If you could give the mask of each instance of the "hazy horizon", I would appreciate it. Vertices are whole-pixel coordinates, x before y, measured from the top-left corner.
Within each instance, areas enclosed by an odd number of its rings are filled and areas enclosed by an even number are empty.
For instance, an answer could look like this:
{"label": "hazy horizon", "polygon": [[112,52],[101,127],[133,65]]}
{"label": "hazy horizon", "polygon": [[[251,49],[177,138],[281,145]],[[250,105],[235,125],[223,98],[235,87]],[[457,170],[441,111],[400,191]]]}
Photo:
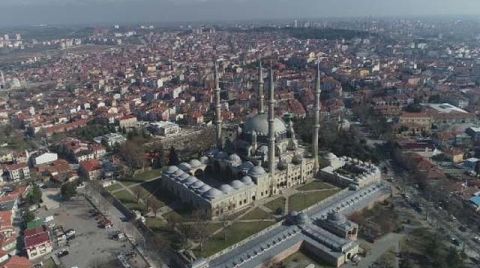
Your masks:
{"label": "hazy horizon", "polygon": [[170,22],[187,21],[220,21],[245,20],[303,18],[340,17],[390,16],[425,16],[448,15],[480,15],[480,1],[476,0],[337,0],[192,0],[1,0],[0,5],[0,26],[16,26],[46,24],[87,24],[110,23]]}

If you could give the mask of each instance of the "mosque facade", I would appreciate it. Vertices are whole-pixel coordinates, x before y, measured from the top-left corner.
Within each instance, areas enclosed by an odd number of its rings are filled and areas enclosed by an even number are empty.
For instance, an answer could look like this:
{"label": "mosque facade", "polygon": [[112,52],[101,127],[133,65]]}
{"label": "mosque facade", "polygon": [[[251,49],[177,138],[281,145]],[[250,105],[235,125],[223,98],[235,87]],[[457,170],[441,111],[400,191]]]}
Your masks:
{"label": "mosque facade", "polygon": [[[165,189],[175,194],[181,201],[211,218],[217,218],[231,214],[243,209],[258,200],[279,194],[284,190],[306,182],[312,179],[318,173],[318,142],[320,99],[320,72],[317,68],[316,86],[315,123],[312,129],[313,141],[313,154],[309,153],[306,149],[298,144],[293,127],[293,122],[285,123],[281,118],[275,117],[274,78],[274,71],[270,68],[267,104],[268,109],[264,112],[264,82],[262,68],[260,63],[258,89],[259,101],[258,114],[248,119],[243,125],[239,126],[236,140],[233,142],[235,153],[228,155],[222,148],[222,126],[220,98],[219,75],[215,64],[214,78],[215,82],[215,117],[217,146],[199,159],[194,159],[187,163],[182,163],[177,166],[170,166],[164,171],[162,183]],[[212,175],[217,180],[209,180]]]}

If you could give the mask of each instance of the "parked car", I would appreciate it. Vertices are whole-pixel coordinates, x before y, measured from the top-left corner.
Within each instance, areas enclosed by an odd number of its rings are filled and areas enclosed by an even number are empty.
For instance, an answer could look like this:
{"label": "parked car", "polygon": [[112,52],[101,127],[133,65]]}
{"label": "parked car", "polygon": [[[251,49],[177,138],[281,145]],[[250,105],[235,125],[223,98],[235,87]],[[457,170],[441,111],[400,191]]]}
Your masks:
{"label": "parked car", "polygon": [[61,257],[67,256],[69,253],[69,251],[65,249],[61,250],[57,252],[57,256],[60,258]]}
{"label": "parked car", "polygon": [[66,231],[65,234],[67,238],[68,239],[75,236],[76,233],[74,229],[70,229]]}

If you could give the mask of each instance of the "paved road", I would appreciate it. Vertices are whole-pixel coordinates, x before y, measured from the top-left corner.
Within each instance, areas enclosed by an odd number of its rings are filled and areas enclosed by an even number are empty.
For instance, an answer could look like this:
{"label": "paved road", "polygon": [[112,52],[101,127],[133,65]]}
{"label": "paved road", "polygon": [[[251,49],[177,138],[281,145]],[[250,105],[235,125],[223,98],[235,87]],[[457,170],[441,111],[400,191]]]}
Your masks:
{"label": "paved road", "polygon": [[384,254],[390,250],[394,250],[398,247],[399,241],[403,238],[404,234],[389,233],[374,243],[367,256],[361,260],[357,266],[349,262],[344,268],[352,268],[356,267],[363,268],[367,268],[380,258]]}

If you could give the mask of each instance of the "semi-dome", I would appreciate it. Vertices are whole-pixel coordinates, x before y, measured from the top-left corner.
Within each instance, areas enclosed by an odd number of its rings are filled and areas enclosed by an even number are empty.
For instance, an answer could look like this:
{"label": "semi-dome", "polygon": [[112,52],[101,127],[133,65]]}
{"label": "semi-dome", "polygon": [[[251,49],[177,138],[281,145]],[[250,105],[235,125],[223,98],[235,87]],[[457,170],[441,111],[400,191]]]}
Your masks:
{"label": "semi-dome", "polygon": [[222,184],[224,185],[221,185],[219,189],[223,192],[223,193],[228,194],[234,191],[234,188],[231,186],[227,184]]}
{"label": "semi-dome", "polygon": [[231,182],[231,186],[235,189],[237,189],[237,190],[242,188],[244,185],[241,181],[237,180],[235,180]]}
{"label": "semi-dome", "polygon": [[241,182],[245,184],[245,185],[249,185],[253,184],[252,178],[248,176],[244,176],[241,180]]}
{"label": "semi-dome", "polygon": [[191,167],[195,168],[201,166],[202,164],[199,160],[195,159],[192,159],[189,163]]}
{"label": "semi-dome", "polygon": [[221,196],[224,194],[221,191],[215,188],[211,188],[210,190],[203,194],[204,197],[209,199],[213,199]]}
{"label": "semi-dome", "polygon": [[263,176],[266,172],[263,167],[259,166],[255,166],[249,170],[248,175],[252,177],[256,177]]}
{"label": "semi-dome", "polygon": [[[243,133],[251,134],[254,130],[257,136],[268,136],[268,115],[265,113],[262,114],[258,114],[248,119],[245,123],[243,129]],[[287,129],[284,122],[278,118],[274,118],[274,132],[275,136],[287,133]]]}
{"label": "semi-dome", "polygon": [[166,170],[165,172],[168,174],[172,174],[176,172],[178,169],[178,167],[174,166],[169,166]]}

